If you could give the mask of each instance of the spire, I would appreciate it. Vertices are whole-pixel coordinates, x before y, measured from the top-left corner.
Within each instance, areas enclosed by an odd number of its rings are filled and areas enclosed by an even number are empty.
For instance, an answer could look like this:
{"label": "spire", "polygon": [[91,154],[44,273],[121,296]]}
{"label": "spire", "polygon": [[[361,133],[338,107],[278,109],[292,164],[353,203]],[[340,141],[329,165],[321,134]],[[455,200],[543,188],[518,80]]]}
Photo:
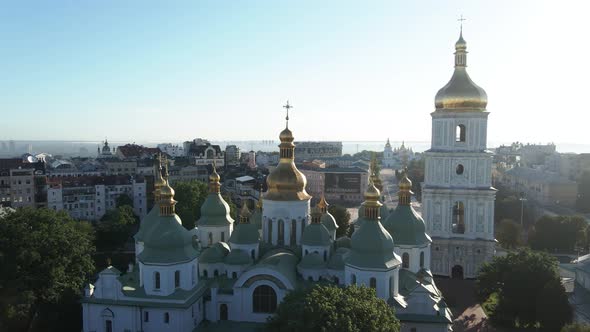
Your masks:
{"label": "spire", "polygon": [[164,186],[160,190],[160,201],[159,199],[160,215],[163,216],[171,216],[175,214],[175,204],[177,203],[174,199],[175,190],[169,185],[168,180],[164,180],[165,182]]}
{"label": "spire", "polygon": [[380,221],[380,209],[383,204],[379,202],[380,196],[380,191],[376,187],[369,176],[369,184],[366,191],[364,195],[366,201],[363,203],[364,209],[364,217],[368,220]]}
{"label": "spire", "polygon": [[168,180],[169,176],[168,169],[168,163],[167,156],[163,156],[163,160],[164,166],[163,165],[164,171],[164,176],[163,174],[164,179]]}
{"label": "spire", "polygon": [[326,201],[325,198],[324,194],[322,194],[321,198],[317,206],[320,210],[322,214],[327,212],[329,205]]}
{"label": "spire", "polygon": [[161,159],[161,157],[159,153],[158,153],[154,155],[154,201],[157,202],[160,200],[160,192],[161,188],[165,186],[166,182],[162,176]]}
{"label": "spire", "polygon": [[286,128],[288,129],[289,114],[289,110],[292,108],[293,108],[289,103],[288,99],[285,106],[284,104],[283,108],[287,109],[286,110]]}
{"label": "spire", "polygon": [[241,224],[246,224],[250,222],[249,219],[251,215],[251,213],[248,208],[247,206],[247,202],[245,201],[244,201],[241,208],[239,218]]}
{"label": "spire", "polygon": [[216,171],[216,164],[214,160],[212,166],[213,170],[209,178],[209,193],[212,194],[219,194],[220,192],[220,177],[218,173]]}
{"label": "spire", "polygon": [[292,132],[288,129],[289,114],[289,110],[294,107],[290,105],[287,100],[287,104],[282,107],[287,108],[286,123],[286,128],[281,132],[279,136],[281,143],[279,146],[280,148],[280,159],[289,159],[294,160],[294,151],[295,145],[293,144],[294,138]]}
{"label": "spire", "polygon": [[411,195],[413,194],[411,190],[412,186],[412,181],[408,178],[407,173],[407,167],[403,172],[399,183],[398,202],[399,205],[410,205],[411,203]]}
{"label": "spire", "polygon": [[459,22],[460,20],[460,36],[458,40],[455,45],[456,52],[455,53],[455,67],[466,67],[466,57],[468,52],[466,50],[466,43],[462,35],[462,25],[465,20],[462,15],[461,16],[458,20]]}
{"label": "spire", "polygon": [[377,189],[382,190],[383,188],[382,183],[378,175],[377,174],[378,170],[377,169],[377,164],[376,155],[374,152],[372,155],[370,166],[370,176],[371,180],[373,183],[377,188]]}

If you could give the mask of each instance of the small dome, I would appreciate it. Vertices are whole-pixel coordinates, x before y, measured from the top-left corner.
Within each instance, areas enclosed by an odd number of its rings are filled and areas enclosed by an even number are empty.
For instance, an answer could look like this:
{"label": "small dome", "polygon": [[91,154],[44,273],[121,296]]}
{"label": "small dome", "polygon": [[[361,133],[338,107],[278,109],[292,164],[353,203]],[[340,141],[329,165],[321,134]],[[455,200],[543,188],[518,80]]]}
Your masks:
{"label": "small dome", "polygon": [[304,174],[299,171],[291,160],[287,161],[282,160],[272,172],[268,175],[267,180],[268,190],[265,196],[265,199],[276,201],[296,201],[307,200],[311,198],[305,189],[307,182]]}
{"label": "small dome", "polygon": [[326,213],[323,213],[320,220],[323,225],[329,230],[327,231],[336,231],[339,226],[338,225],[333,215],[328,212],[324,212]]}
{"label": "small dome", "polygon": [[210,193],[201,207],[201,216],[197,223],[198,226],[225,226],[230,224],[234,222],[230,215],[230,207],[221,196],[219,193]]}
{"label": "small dome", "polygon": [[213,168],[213,172],[210,174],[209,178],[210,182],[217,182],[217,184],[220,180],[220,175],[216,172],[216,168],[214,164]]}
{"label": "small dome", "polygon": [[331,245],[331,237],[329,232],[327,228],[323,224],[319,223],[313,223],[308,225],[304,229],[303,234],[301,240],[301,245],[314,246],[327,246]]}
{"label": "small dome", "polygon": [[286,128],[280,133],[279,137],[281,142],[291,143],[294,139],[292,132],[287,128]]}
{"label": "small dome", "polygon": [[326,267],[326,262],[325,262],[320,254],[315,252],[309,254],[304,257],[298,265],[298,268],[307,269],[322,269]]}
{"label": "small dome", "polygon": [[364,220],[361,227],[353,233],[351,241],[351,254],[347,259],[347,263],[360,268],[383,268],[388,269],[394,267],[400,263],[394,255],[394,242],[392,237],[383,227],[379,221],[375,220]]}
{"label": "small dome", "polygon": [[411,190],[412,186],[412,181],[408,178],[406,173],[404,171],[404,173],[400,181],[398,186],[399,186],[400,191],[403,190]]}
{"label": "small dome", "polygon": [[390,215],[384,223],[386,229],[391,234],[396,245],[407,245],[422,246],[431,242],[430,237],[426,233],[424,221],[415,211],[410,205],[399,204],[395,210]]}
{"label": "small dome", "polygon": [[364,195],[366,201],[379,201],[380,197],[380,191],[376,187],[372,181],[371,180]]}
{"label": "small dome", "polygon": [[238,223],[235,227],[228,241],[233,244],[240,244],[244,245],[253,244],[258,244],[259,242],[260,236],[257,225],[250,223]]}
{"label": "small dome", "polygon": [[344,269],[345,263],[345,258],[348,254],[351,251],[347,248],[340,248],[336,250],[336,251],[331,257],[328,263],[328,268],[334,270],[340,270]]}
{"label": "small dome", "polygon": [[253,263],[253,261],[249,254],[245,251],[241,249],[234,249],[226,256],[224,262],[229,265],[249,265]]}
{"label": "small dome", "polygon": [[165,181],[165,185],[160,188],[160,194],[162,198],[174,197],[175,193],[174,189],[168,184],[168,181]]}
{"label": "small dome", "polygon": [[227,255],[229,254],[231,250],[227,244],[223,242],[219,242],[214,244],[210,247],[204,250],[202,254],[199,257],[199,262],[202,263],[209,264],[218,263],[222,263]]}
{"label": "small dome", "polygon": [[144,250],[138,255],[138,259],[144,263],[148,264],[153,263],[167,263],[182,262],[190,260],[194,258],[198,255],[198,251],[195,246],[192,235],[183,227],[180,218],[176,215],[164,216],[150,213],[150,217],[145,219],[144,222],[148,221],[151,226],[143,234]]}

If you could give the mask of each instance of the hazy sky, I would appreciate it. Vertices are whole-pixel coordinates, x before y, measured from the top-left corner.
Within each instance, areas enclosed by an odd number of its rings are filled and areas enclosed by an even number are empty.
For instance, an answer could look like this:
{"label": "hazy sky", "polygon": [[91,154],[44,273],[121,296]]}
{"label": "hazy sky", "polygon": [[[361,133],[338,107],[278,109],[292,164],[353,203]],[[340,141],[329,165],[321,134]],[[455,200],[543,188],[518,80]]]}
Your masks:
{"label": "hazy sky", "polygon": [[467,18],[463,28],[468,50],[468,69],[472,79],[489,93],[489,141],[571,142],[588,143],[590,52],[590,1],[316,1],[72,1],[16,1],[0,3],[0,126],[0,139],[35,139],[98,140],[106,137],[114,141],[179,141],[200,137],[212,139],[275,139],[284,126],[283,105],[288,98],[293,106],[291,125],[297,140],[430,140],[430,114],[434,109],[434,96],[452,75],[454,45],[460,31],[457,19],[461,13]]}

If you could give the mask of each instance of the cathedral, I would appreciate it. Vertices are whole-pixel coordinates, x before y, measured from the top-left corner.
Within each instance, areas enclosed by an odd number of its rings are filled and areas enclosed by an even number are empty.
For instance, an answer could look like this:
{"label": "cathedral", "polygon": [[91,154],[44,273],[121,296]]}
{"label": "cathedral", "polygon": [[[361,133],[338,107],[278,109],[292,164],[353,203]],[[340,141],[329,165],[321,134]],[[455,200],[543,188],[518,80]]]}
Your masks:
{"label": "cathedral", "polygon": [[450,82],[436,95],[436,110],[432,113],[433,129],[432,147],[426,154],[426,179],[424,185],[425,222],[411,205],[412,183],[405,173],[399,182],[398,205],[390,210],[382,203],[378,177],[371,173],[352,237],[336,237],[337,225],[323,196],[312,209],[310,202],[312,198],[306,191],[306,177],[295,167],[295,146],[287,112],[285,129],[280,133],[280,161],[267,178],[268,189],[252,212],[244,203],[236,221],[230,215],[230,208],[220,194],[220,177],[214,169],[209,179],[209,194],[201,208],[201,216],[195,229],[186,231],[175,211],[174,189],[169,185],[167,173],[157,157],[155,164],[154,207],[143,220],[135,237],[135,261],[124,273],[111,266],[100,272],[95,283],[87,286],[82,300],[84,331],[203,331],[224,321],[264,323],[290,291],[322,281],[338,286],[358,285],[375,289],[377,296],[394,308],[405,332],[428,331],[452,331],[451,313],[433,279],[433,274],[472,277],[481,263],[493,255],[493,203],[495,190],[490,186],[491,156],[485,149],[487,112],[485,92],[471,81],[465,70],[465,43],[461,35],[456,45],[455,72]]}

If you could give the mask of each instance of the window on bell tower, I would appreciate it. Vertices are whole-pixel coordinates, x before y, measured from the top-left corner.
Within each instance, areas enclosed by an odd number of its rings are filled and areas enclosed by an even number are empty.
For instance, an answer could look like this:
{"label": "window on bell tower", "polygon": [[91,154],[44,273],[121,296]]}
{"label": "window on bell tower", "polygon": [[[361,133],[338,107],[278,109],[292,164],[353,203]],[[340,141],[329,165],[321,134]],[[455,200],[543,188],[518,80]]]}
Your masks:
{"label": "window on bell tower", "polygon": [[464,208],[464,204],[461,202],[456,202],[453,207],[453,209],[452,232],[458,234],[464,234],[465,232],[465,228],[464,217],[465,213]]}
{"label": "window on bell tower", "polygon": [[466,140],[466,129],[465,125],[461,124],[456,127],[456,142],[465,142]]}

